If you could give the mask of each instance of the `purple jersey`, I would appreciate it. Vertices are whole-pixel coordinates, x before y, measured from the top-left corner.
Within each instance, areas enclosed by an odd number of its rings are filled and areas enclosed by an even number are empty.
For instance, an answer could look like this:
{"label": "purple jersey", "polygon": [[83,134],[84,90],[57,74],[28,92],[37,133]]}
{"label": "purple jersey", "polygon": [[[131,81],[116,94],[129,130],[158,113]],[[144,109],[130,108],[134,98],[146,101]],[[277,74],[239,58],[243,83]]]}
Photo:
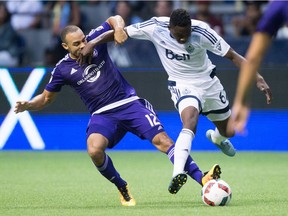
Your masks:
{"label": "purple jersey", "polygon": [[[106,43],[95,47],[91,64],[85,64],[80,66],[76,60],[70,58],[69,53],[61,60],[57,64],[52,72],[52,76],[49,83],[46,86],[46,90],[52,92],[60,92],[62,85],[69,85],[77,92],[91,114],[103,107],[131,97],[136,95],[135,89],[125,80],[119,71],[115,66],[109,56]],[[86,37],[87,41],[92,40],[103,33],[111,29],[110,25],[106,22],[92,31]]]}
{"label": "purple jersey", "polygon": [[268,6],[264,14],[258,24],[256,31],[261,32],[265,32],[272,36],[276,34],[279,28],[283,26],[284,24],[288,24],[288,2],[284,1],[272,1]]}

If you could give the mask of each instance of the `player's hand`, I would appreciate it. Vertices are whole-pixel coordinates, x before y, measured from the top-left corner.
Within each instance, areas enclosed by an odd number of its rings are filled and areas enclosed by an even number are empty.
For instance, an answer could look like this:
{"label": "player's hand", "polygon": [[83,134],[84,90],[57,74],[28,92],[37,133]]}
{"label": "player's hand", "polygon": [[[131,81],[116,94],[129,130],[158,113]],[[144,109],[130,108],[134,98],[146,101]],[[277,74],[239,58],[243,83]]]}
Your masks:
{"label": "player's hand", "polygon": [[17,101],[15,107],[14,111],[16,114],[20,112],[22,112],[28,109],[29,105],[29,102],[27,101]]}
{"label": "player's hand", "polygon": [[128,37],[125,31],[123,30],[125,29],[116,29],[114,32],[114,39],[115,45],[120,45],[124,43],[128,38]]}
{"label": "player's hand", "polygon": [[266,98],[267,104],[270,104],[272,100],[272,93],[269,86],[268,85],[262,76],[258,76],[257,79],[257,83],[256,81],[257,88],[265,94]]}
{"label": "player's hand", "polygon": [[230,130],[234,129],[238,132],[242,134],[244,134],[246,131],[246,126],[250,112],[250,109],[248,105],[243,104],[235,102],[233,105],[232,109],[232,113],[231,117],[228,122],[228,130]]}
{"label": "player's hand", "polygon": [[81,65],[85,64],[86,63],[91,64],[92,59],[93,55],[94,47],[91,43],[87,43],[81,51],[80,51],[78,59],[77,57],[77,62]]}

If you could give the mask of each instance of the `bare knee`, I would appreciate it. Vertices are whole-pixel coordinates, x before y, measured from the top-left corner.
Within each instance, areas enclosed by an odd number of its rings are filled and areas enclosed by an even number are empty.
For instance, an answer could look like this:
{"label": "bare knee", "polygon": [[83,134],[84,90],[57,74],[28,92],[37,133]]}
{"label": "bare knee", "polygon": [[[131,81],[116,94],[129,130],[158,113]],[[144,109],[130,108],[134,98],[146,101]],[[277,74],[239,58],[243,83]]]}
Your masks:
{"label": "bare knee", "polygon": [[102,157],[105,152],[103,149],[99,148],[96,147],[98,146],[91,144],[89,145],[88,143],[87,150],[88,155],[92,158],[98,158]]}
{"label": "bare knee", "polygon": [[160,151],[164,153],[166,153],[170,147],[174,144],[170,137],[165,133],[167,132],[162,132],[158,134],[153,138],[152,142],[156,148]]}
{"label": "bare knee", "polygon": [[102,165],[103,161],[104,163],[105,153],[105,149],[106,149],[108,144],[108,140],[106,138],[99,134],[92,134],[88,137],[87,142],[87,150],[88,154],[92,160],[95,165],[98,166]]}

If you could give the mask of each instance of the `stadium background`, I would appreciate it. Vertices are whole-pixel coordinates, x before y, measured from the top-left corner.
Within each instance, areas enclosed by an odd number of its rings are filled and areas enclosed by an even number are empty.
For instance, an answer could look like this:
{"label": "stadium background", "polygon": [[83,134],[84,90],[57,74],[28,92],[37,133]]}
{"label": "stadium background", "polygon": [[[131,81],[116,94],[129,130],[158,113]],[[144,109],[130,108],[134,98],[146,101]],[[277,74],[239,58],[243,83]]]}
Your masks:
{"label": "stadium background", "polygon": [[[261,72],[269,84],[273,92],[274,98],[272,105],[266,105],[264,95],[255,88],[253,92],[253,107],[248,127],[248,133],[234,138],[232,140],[238,150],[252,151],[256,150],[273,151],[288,151],[288,142],[286,138],[286,132],[288,128],[288,111],[287,88],[288,78],[286,57],[284,54],[288,47],[287,41],[278,40],[273,45],[267,55],[262,68]],[[181,123],[170,99],[170,94],[167,88],[167,75],[163,70],[158,57],[152,44],[148,41],[144,46],[142,41],[131,40],[124,46],[131,54],[133,66],[125,68],[121,67],[120,69],[123,74],[135,88],[139,96],[146,98],[153,104],[169,135],[175,140],[181,128]],[[89,119],[89,115],[79,98],[76,95],[69,87],[64,87],[55,102],[50,106],[39,112],[30,112],[32,118],[45,144],[44,150],[86,150],[85,131]],[[225,88],[230,101],[233,101],[238,73],[237,69],[227,60],[216,56],[212,54],[209,54],[213,62],[217,64],[217,75],[221,80]],[[2,147],[3,150],[31,150],[32,148],[24,133],[23,128],[18,122],[7,140]],[[193,143],[193,150],[208,150],[212,151],[216,150],[205,137],[206,130],[214,126],[204,117],[200,117],[196,139]],[[125,138],[117,145],[116,150],[156,150],[148,141],[142,141],[137,137],[131,134],[127,134]],[[28,77],[33,68],[10,68],[9,71],[11,76],[20,92]],[[1,87],[0,96],[1,105],[0,110],[0,118],[1,126],[11,107],[5,94]],[[249,41],[241,39],[228,41],[234,49],[244,54],[248,45]],[[35,92],[36,95],[42,91],[49,79],[52,68],[44,68],[45,75]],[[136,52],[137,47],[137,55],[132,54]]]}
{"label": "stadium background", "polygon": [[[288,86],[287,55],[288,45],[287,40],[277,39],[272,45],[263,62],[261,72],[272,89],[274,99],[271,105],[266,105],[264,95],[255,88],[253,92],[253,105],[247,133],[231,139],[238,150],[249,151],[259,150],[268,151],[288,151],[288,142],[285,135],[288,128],[288,105],[287,94]],[[125,53],[127,66],[119,65],[121,72],[134,87],[140,96],[149,100],[157,111],[169,135],[175,140],[181,128],[181,123],[177,113],[173,106],[167,86],[167,76],[161,65],[154,47],[150,42],[138,41],[130,39],[121,48],[116,48],[110,43],[109,50],[115,59],[124,57],[116,53]],[[65,87],[52,105],[39,112],[31,112],[30,114],[45,144],[44,150],[86,150],[85,131],[90,116],[80,100],[70,88]],[[19,68],[7,68],[19,92],[20,92],[28,77],[34,67],[42,66],[45,46],[51,34],[48,29],[35,29],[21,32],[26,41],[26,52],[22,59],[23,67]],[[231,104],[232,104],[238,75],[238,71],[228,60],[209,53],[212,62],[217,65],[217,76],[221,79]],[[24,131],[18,120],[7,140],[3,141],[0,134],[0,150],[29,150],[33,149]],[[216,150],[205,137],[205,131],[214,126],[204,117],[200,117],[196,138],[193,142],[193,150]],[[81,10],[84,10],[87,16],[86,23],[86,28],[98,25],[109,16],[101,6],[81,5]],[[116,150],[156,150],[148,141],[142,141],[137,137],[128,133],[125,138],[117,145]],[[0,92],[0,132],[4,134],[3,122],[11,108],[7,97],[1,85]],[[240,54],[244,55],[251,38],[229,38],[225,40]],[[52,68],[44,68],[45,75],[35,92],[36,95],[42,91],[49,79]],[[214,12],[220,9],[225,11],[228,18],[234,13],[229,7],[214,8]],[[99,16],[97,20],[93,19],[95,13]]]}

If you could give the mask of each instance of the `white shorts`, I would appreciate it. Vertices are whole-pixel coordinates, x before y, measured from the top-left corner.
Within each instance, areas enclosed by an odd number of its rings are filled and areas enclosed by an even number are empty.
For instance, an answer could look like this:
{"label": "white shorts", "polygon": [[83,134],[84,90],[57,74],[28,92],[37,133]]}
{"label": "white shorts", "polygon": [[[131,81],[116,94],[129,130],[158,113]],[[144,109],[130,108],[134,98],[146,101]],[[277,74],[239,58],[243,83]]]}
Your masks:
{"label": "white shorts", "polygon": [[214,121],[222,121],[226,119],[231,115],[231,111],[229,107],[229,102],[226,96],[226,93],[219,79],[215,76],[214,78],[204,79],[196,79],[192,81],[176,81],[168,80],[168,88],[171,94],[171,99],[173,100],[175,108],[177,109],[180,115],[183,110],[188,106],[192,106],[198,109],[199,113],[206,116],[209,120]]}

